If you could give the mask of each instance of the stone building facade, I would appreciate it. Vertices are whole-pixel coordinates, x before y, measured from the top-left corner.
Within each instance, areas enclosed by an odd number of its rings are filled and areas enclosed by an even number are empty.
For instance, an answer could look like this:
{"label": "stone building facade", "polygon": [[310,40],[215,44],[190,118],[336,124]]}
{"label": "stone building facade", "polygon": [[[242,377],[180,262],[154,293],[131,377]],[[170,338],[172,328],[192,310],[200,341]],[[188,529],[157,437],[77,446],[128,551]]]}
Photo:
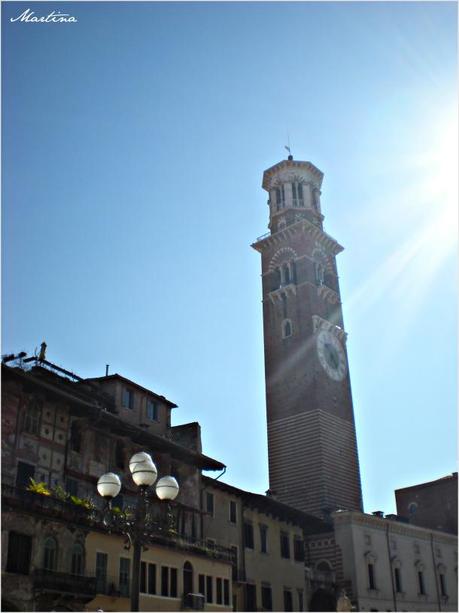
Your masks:
{"label": "stone building facade", "polygon": [[207,513],[204,517],[204,532],[209,542],[219,542],[233,552],[233,610],[256,611],[262,610],[283,611],[299,611],[310,610],[311,585],[306,583],[304,542],[308,535],[329,531],[331,526],[318,519],[279,502],[270,497],[242,490],[217,480],[203,478],[204,500]]}
{"label": "stone building facade", "polygon": [[[151,547],[144,554],[141,605],[146,610],[180,610],[184,608],[231,610],[232,570],[230,552],[221,547],[207,548],[202,531],[200,490],[202,469],[222,472],[223,464],[201,453],[198,424],[188,424],[175,430],[170,425],[170,414],[175,405],[166,399],[118,375],[102,379],[84,380],[46,361],[33,358],[2,365],[2,610],[88,610],[129,611],[131,551],[124,550],[121,536],[109,535],[99,520],[98,509],[103,504],[96,491],[97,478],[107,471],[117,472],[122,480],[122,491],[113,504],[121,509],[135,505],[137,493],[128,468],[129,458],[140,449],[151,452],[160,475],[173,474],[180,483],[180,493],[173,506],[174,530],[151,535]],[[198,594],[201,575],[211,587],[206,597]],[[165,515],[165,507],[158,501],[152,505],[159,518]],[[31,477],[40,485],[40,490],[28,491]],[[194,445],[184,444],[192,432]],[[89,498],[97,508],[88,511]]]}
{"label": "stone building facade", "polygon": [[[304,575],[304,542],[306,535],[330,529],[330,525],[266,496],[246,492],[203,475],[203,470],[221,473],[226,466],[202,453],[199,423],[171,426],[173,402],[119,375],[86,380],[43,359],[13,359],[2,365],[2,430],[2,610],[129,611],[133,552],[124,548],[125,541],[116,531],[109,535],[101,520],[102,501],[95,490],[98,477],[108,471],[119,474],[123,488],[112,504],[120,510],[135,506],[137,493],[128,468],[129,457],[140,450],[151,452],[160,476],[172,473],[180,484],[180,494],[173,505],[174,531],[151,532],[148,550],[142,554],[140,608],[145,611],[200,610],[308,610],[311,584]],[[152,511],[161,519],[167,511],[159,501],[151,503]],[[31,477],[38,485],[30,491]]]}
{"label": "stone building facade", "polygon": [[343,574],[344,582],[352,586],[352,596],[356,609],[360,611],[457,611],[457,538],[453,535],[409,525],[393,516],[387,518],[353,512],[334,513],[334,537],[342,555]]}

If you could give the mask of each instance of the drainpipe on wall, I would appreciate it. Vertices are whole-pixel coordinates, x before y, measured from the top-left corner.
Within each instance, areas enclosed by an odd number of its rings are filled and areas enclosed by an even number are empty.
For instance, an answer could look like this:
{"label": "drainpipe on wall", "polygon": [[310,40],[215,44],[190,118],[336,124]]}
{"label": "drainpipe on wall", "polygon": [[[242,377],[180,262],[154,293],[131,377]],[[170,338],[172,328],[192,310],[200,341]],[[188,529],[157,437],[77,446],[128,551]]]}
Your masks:
{"label": "drainpipe on wall", "polygon": [[431,532],[431,549],[432,559],[434,571],[434,575],[436,590],[437,595],[438,609],[440,612],[442,611],[441,606],[441,601],[439,589],[438,584],[438,579],[437,570],[434,552],[433,539],[433,535]]}
{"label": "drainpipe on wall", "polygon": [[388,521],[386,528],[386,537],[387,549],[389,564],[389,568],[391,579],[392,594],[393,598],[394,611],[397,611],[397,606],[396,593],[394,583],[394,570],[392,566],[392,559],[390,551],[389,533],[390,525]]}
{"label": "drainpipe on wall", "polygon": [[242,578],[244,582],[244,586],[242,592],[242,605],[244,611],[246,604],[247,593],[246,582],[247,579],[246,574],[245,544],[244,516],[244,507],[243,498],[241,498],[240,513],[240,520],[241,534],[240,545],[241,553],[240,558],[241,562]]}

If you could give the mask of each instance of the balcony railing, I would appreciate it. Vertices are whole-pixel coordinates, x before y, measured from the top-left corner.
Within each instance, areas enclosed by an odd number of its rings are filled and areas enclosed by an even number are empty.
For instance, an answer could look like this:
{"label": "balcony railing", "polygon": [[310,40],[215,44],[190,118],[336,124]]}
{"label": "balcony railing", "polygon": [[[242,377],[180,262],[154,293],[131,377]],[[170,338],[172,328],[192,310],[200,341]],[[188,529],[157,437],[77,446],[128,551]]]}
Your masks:
{"label": "balcony railing", "polygon": [[50,591],[70,593],[69,594],[86,596],[93,598],[96,594],[96,577],[88,575],[76,575],[42,569],[36,569],[33,574],[33,584],[35,589]]}
{"label": "balcony railing", "polygon": [[[51,496],[42,495],[9,485],[2,484],[2,501],[5,509],[5,502],[16,508],[25,510],[49,517],[64,517],[67,521],[88,526],[103,526],[103,517],[101,512],[96,510],[91,513],[86,509],[70,502],[63,501]],[[231,550],[218,544],[210,548],[204,540],[172,531],[167,530],[162,524],[160,517],[158,515],[158,529],[151,532],[151,541],[172,548],[179,548],[224,561],[231,561]],[[179,505],[174,505],[173,510],[174,516],[179,512]],[[162,503],[158,503],[150,508],[157,507]]]}
{"label": "balcony railing", "polygon": [[43,495],[28,491],[24,488],[15,487],[7,484],[2,484],[2,501],[4,505],[7,502],[30,512],[34,511],[38,513],[53,517],[65,517],[65,519],[78,523],[89,523],[88,510],[73,503],[64,501],[52,496]]}

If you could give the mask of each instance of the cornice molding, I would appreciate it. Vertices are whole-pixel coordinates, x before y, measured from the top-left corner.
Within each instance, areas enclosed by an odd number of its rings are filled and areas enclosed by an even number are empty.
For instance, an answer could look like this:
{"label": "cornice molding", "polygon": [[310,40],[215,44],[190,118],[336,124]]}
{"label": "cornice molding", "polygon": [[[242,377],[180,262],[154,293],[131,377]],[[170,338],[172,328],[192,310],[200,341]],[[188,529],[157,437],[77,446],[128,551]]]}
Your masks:
{"label": "cornice molding", "polygon": [[333,304],[339,304],[340,302],[338,294],[333,290],[327,286],[326,285],[322,285],[318,287],[318,295],[325,300]]}
{"label": "cornice molding", "polygon": [[269,297],[270,301],[274,304],[282,301],[282,293],[294,295],[296,295],[297,290],[295,284],[291,283],[279,288],[269,293]]}
{"label": "cornice molding", "polygon": [[388,523],[390,528],[389,533],[415,537],[419,539],[425,540],[430,542],[431,534],[434,538],[434,542],[444,543],[452,545],[457,543],[457,537],[452,534],[445,533],[395,521],[376,517],[363,513],[343,511],[335,513],[333,517],[335,525],[350,524],[365,525],[382,531],[386,531]]}
{"label": "cornice molding", "polygon": [[308,170],[317,177],[319,186],[320,187],[324,176],[322,172],[310,162],[293,160],[283,160],[264,171],[263,175],[262,188],[269,192],[270,186],[270,180],[275,173],[285,169],[286,170],[293,170],[300,168]]}
{"label": "cornice molding", "polygon": [[324,248],[327,253],[335,256],[344,249],[336,240],[310,221],[306,219],[302,219],[273,234],[264,235],[256,240],[251,246],[257,251],[261,253],[275,246],[280,245],[287,239],[292,237],[299,232],[303,232],[309,235]]}

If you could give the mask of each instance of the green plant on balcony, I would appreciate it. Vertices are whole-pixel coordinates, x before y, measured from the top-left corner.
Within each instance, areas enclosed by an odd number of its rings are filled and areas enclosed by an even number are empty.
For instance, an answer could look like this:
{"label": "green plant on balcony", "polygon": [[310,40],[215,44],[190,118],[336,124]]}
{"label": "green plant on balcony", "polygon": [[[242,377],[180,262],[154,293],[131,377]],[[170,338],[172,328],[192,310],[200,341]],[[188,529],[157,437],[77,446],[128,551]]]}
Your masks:
{"label": "green plant on balcony", "polygon": [[26,490],[41,495],[48,496],[52,496],[52,492],[44,482],[37,482],[32,478],[30,478],[30,483],[27,487]]}
{"label": "green plant on balcony", "polygon": [[51,490],[54,497],[62,501],[67,501],[69,498],[69,493],[65,491],[63,487],[59,485],[57,485]]}
{"label": "green plant on balcony", "polygon": [[93,502],[88,498],[80,498],[76,496],[72,495],[69,497],[69,501],[75,505],[83,508],[89,511],[91,511],[95,509],[96,508]]}

